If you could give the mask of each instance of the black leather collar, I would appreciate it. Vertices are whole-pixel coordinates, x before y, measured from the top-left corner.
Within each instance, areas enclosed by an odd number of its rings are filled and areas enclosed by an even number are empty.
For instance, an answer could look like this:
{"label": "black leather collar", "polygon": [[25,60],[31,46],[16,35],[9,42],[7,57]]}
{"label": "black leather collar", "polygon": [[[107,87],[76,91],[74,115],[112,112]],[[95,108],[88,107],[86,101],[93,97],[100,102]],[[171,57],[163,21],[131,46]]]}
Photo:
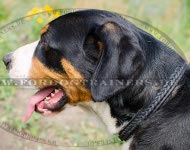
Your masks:
{"label": "black leather collar", "polygon": [[121,131],[119,133],[119,138],[124,141],[128,140],[132,135],[137,128],[143,121],[144,120],[148,118],[150,114],[156,111],[167,101],[169,96],[177,85],[178,85],[178,83],[183,76],[187,68],[187,64],[186,63],[176,68],[174,72],[170,77],[168,81],[166,81],[164,85],[156,95],[155,97],[148,106],[146,106],[139,110],[132,118],[127,125],[125,125]]}

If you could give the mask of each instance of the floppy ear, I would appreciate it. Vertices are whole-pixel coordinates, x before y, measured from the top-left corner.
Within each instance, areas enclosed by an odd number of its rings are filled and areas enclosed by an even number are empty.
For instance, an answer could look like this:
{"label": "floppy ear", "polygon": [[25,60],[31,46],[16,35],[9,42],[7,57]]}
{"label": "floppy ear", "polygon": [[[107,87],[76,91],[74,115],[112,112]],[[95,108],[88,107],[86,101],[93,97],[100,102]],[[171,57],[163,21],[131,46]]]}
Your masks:
{"label": "floppy ear", "polygon": [[126,29],[113,22],[107,22],[99,27],[95,32],[103,44],[103,49],[100,60],[97,67],[95,72],[92,78],[92,82],[91,89],[93,100],[99,102],[105,100],[111,97],[127,87],[127,84],[123,83],[118,85],[114,85],[119,81],[119,83],[132,79],[137,75],[143,66],[144,62],[144,56],[139,44],[139,42],[137,38],[130,29]]}

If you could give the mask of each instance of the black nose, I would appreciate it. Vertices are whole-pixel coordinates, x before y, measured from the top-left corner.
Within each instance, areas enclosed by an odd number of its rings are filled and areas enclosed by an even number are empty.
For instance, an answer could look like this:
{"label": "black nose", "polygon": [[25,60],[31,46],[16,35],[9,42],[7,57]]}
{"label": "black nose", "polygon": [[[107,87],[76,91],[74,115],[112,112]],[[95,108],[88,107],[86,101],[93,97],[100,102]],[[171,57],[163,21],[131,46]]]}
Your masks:
{"label": "black nose", "polygon": [[9,53],[3,57],[3,61],[5,65],[7,70],[9,70],[11,67],[11,61],[12,53]]}

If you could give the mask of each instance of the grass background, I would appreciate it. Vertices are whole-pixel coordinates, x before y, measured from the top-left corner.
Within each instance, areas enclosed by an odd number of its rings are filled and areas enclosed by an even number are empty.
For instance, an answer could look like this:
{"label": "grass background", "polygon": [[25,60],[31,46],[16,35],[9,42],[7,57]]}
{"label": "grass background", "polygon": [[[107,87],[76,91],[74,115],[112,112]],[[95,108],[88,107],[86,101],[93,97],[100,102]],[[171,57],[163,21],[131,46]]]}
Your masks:
{"label": "grass background", "polygon": [[[54,9],[73,8],[88,8],[103,9],[116,12],[134,17],[149,23],[162,31],[174,40],[179,47],[183,50],[183,51],[188,59],[190,55],[190,0],[156,0],[152,1],[148,0],[98,0],[94,1],[84,0],[58,0],[54,1],[46,0],[41,1],[37,0],[28,0],[26,1],[22,0],[18,1],[10,0],[0,1],[0,28],[7,27],[7,24],[19,18],[26,16],[29,12],[35,8],[42,9],[47,5]],[[72,128],[68,122],[62,123],[63,120],[55,117],[53,121],[61,120],[57,123],[52,122],[52,119],[43,120],[39,115],[35,114],[32,118],[29,123],[25,124],[21,123],[20,118],[20,114],[22,114],[25,103],[24,101],[33,91],[22,89],[16,89],[10,86],[4,87],[0,86],[0,117],[1,121],[8,121],[13,126],[21,130],[24,130],[30,133],[44,138],[49,137],[56,137],[58,141],[61,140],[68,141],[68,145],[76,144],[79,141],[86,141],[96,139],[103,139],[108,137],[104,131],[94,125],[92,120],[88,121],[87,116],[77,122],[73,122],[74,123],[78,124],[78,128]],[[0,32],[0,57],[22,45],[37,39],[39,38],[39,32],[42,26],[44,26],[52,17],[50,13],[49,15],[33,16],[25,23],[19,25],[13,29],[9,28],[10,31],[5,34]],[[25,150],[34,149],[53,149],[51,147],[31,142],[27,142],[18,138],[16,138],[1,131],[2,136],[7,142],[0,142],[0,149],[6,149],[10,148],[15,149],[27,149]],[[94,147],[89,149],[120,149],[120,144],[102,147]],[[0,62],[0,78],[6,78],[7,74],[2,62]],[[39,17],[43,19],[43,22],[39,23]],[[69,113],[75,112],[73,115],[77,113],[72,109]],[[18,105],[23,106],[23,107],[18,107]],[[72,123],[73,120],[69,122]]]}

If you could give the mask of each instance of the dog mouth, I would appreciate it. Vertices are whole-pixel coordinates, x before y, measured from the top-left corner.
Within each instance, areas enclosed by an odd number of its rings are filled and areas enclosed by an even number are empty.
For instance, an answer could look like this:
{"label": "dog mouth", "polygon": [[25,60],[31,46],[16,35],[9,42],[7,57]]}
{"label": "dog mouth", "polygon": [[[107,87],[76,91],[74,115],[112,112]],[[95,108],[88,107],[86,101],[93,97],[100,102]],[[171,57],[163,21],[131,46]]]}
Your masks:
{"label": "dog mouth", "polygon": [[28,104],[27,111],[26,115],[23,117],[22,121],[25,122],[29,120],[33,113],[35,111],[41,114],[48,115],[55,114],[53,113],[58,112],[64,109],[65,104],[66,106],[67,101],[67,97],[63,89],[58,86],[50,86],[52,87],[48,87],[41,89],[33,95],[30,99]]}

